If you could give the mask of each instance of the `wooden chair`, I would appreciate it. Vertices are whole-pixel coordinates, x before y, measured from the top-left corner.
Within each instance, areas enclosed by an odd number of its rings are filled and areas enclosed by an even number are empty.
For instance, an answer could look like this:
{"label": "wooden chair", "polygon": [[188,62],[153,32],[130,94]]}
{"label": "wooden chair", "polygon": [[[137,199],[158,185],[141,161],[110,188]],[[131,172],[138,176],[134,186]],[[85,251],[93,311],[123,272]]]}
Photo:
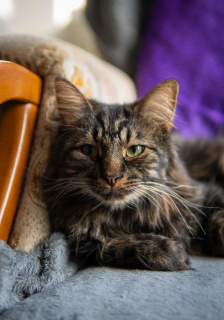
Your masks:
{"label": "wooden chair", "polygon": [[0,239],[7,241],[13,221],[19,199],[29,155],[38,110],[38,106],[40,102],[42,86],[42,81],[40,77],[23,67],[14,63],[6,61],[0,61]]}

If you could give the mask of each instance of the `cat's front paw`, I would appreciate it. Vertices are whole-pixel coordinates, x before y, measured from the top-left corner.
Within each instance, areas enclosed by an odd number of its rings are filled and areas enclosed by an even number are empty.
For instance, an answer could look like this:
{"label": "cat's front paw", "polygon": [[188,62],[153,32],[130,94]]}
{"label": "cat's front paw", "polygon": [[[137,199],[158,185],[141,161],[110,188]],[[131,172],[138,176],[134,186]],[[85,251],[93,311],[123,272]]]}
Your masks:
{"label": "cat's front paw", "polygon": [[206,252],[213,256],[219,256],[224,257],[224,210],[222,209],[220,210],[214,210],[214,211],[210,219],[210,223],[208,229],[209,246]]}
{"label": "cat's front paw", "polygon": [[173,240],[163,236],[159,235],[154,235],[151,234],[143,236],[149,239],[146,240],[147,251],[144,257],[149,269],[156,270],[170,271],[185,270],[192,270],[191,265],[189,257],[186,252],[181,245],[177,242]]}
{"label": "cat's front paw", "polygon": [[150,234],[134,234],[136,235],[131,235],[120,238],[111,239],[106,245],[105,243],[102,249],[101,249],[99,261],[102,265],[108,265],[120,267],[166,271],[189,270],[191,269],[190,260],[187,254],[180,244],[173,240],[160,235]]}
{"label": "cat's front paw", "polygon": [[179,244],[178,243],[170,255],[170,259],[171,261],[169,262],[173,268],[173,270],[192,270],[190,259],[188,255],[181,245]]}

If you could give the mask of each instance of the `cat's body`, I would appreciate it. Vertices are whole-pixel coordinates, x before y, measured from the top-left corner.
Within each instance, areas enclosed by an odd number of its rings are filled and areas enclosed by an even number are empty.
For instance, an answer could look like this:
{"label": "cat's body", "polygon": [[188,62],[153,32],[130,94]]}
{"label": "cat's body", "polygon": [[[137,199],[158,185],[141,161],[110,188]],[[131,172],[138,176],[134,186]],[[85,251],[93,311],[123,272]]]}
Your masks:
{"label": "cat's body", "polygon": [[[55,81],[60,123],[57,138],[52,148],[44,186],[44,193],[48,208],[53,230],[65,232],[76,256],[93,257],[101,264],[121,267],[140,268],[155,270],[178,270],[191,268],[186,251],[190,253],[224,256],[224,188],[224,142],[220,138],[214,144],[207,142],[200,142],[200,149],[192,143],[179,140],[174,143],[171,133],[178,91],[178,83],[174,80],[164,81],[147,94],[145,98],[132,104],[108,106],[94,101],[87,101],[77,89],[65,80],[59,78]],[[181,151],[176,150],[176,143]],[[211,149],[212,157],[208,158]],[[218,153],[214,154],[217,148]]]}

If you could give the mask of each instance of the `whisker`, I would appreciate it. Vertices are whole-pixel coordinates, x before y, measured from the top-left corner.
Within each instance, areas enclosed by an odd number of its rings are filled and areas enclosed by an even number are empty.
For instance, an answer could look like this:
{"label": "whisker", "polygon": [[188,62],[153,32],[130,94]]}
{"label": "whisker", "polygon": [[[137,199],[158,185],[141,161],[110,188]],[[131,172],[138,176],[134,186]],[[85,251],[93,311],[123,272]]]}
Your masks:
{"label": "whisker", "polygon": [[[167,220],[172,227],[178,235],[178,232],[171,222],[166,213],[159,202],[151,195],[149,193],[144,193],[146,192],[140,194],[142,194],[142,195],[152,203],[153,203],[153,204],[156,208],[156,205],[157,204],[159,208],[159,209],[164,215],[167,219]],[[155,205],[154,200],[157,203]],[[138,190],[139,192],[141,191],[139,190]],[[142,192],[144,191],[142,190],[141,190]],[[149,196],[150,198],[150,199],[148,198]],[[147,194],[147,196],[145,195]]]}
{"label": "whisker", "polygon": [[[176,209],[181,216],[184,222],[193,236],[193,235],[188,225],[181,212],[172,198],[173,198],[180,202],[185,208],[192,216],[198,224],[205,235],[206,233],[200,222],[199,222],[197,218],[194,214],[190,209],[189,206],[193,208],[202,214],[205,215],[198,207],[199,206],[183,198],[173,190],[169,187],[165,185],[159,184],[161,183],[152,182],[148,182],[147,185],[155,186],[160,187],[155,190],[153,190],[153,188],[149,186],[149,190],[152,191],[156,191],[166,195],[172,202],[175,206]],[[163,187],[166,191],[159,189]],[[142,187],[147,189],[148,186],[144,186]]]}
{"label": "whisker", "polygon": [[[153,185],[158,186],[162,188],[165,188],[166,190],[174,195],[175,195],[176,200],[178,197],[180,202],[184,201],[187,205],[189,205],[194,208],[203,215],[206,216],[204,212],[199,209],[198,207],[204,208],[206,207],[198,204],[193,203],[182,197],[177,193],[173,190],[173,187],[170,187],[164,184],[159,183],[155,182],[144,182],[141,184]],[[185,187],[185,185],[182,186]],[[189,195],[192,196],[192,194]],[[207,206],[206,208],[208,208]]]}
{"label": "whisker", "polygon": [[93,211],[99,207],[100,207],[103,202],[102,200],[101,202],[90,210],[89,213]]}
{"label": "whisker", "polygon": [[[193,237],[194,237],[194,235],[191,230],[188,224],[187,223],[186,219],[184,218],[181,212],[176,204],[173,200],[168,193],[162,192],[164,194],[168,197],[173,204],[180,215],[186,226]],[[158,189],[157,191],[161,192],[162,191]],[[167,201],[165,197],[164,199]],[[162,196],[161,194],[160,196]]]}

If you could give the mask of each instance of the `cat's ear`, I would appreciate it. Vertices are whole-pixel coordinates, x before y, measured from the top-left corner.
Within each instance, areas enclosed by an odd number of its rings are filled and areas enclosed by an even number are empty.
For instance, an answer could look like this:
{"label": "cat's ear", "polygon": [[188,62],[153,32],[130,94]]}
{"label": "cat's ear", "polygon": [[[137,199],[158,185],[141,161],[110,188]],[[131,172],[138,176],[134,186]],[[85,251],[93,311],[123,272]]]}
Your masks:
{"label": "cat's ear", "polygon": [[149,119],[157,127],[163,132],[170,132],[173,126],[173,121],[177,102],[177,98],[179,89],[179,86],[177,81],[173,79],[169,79],[159,84],[150,91],[146,95],[137,105],[138,111],[142,117]]}
{"label": "cat's ear", "polygon": [[80,119],[87,113],[92,111],[92,106],[79,90],[69,81],[61,77],[55,77],[55,86],[56,98],[58,106],[58,112],[59,120],[61,124],[71,124]]}

